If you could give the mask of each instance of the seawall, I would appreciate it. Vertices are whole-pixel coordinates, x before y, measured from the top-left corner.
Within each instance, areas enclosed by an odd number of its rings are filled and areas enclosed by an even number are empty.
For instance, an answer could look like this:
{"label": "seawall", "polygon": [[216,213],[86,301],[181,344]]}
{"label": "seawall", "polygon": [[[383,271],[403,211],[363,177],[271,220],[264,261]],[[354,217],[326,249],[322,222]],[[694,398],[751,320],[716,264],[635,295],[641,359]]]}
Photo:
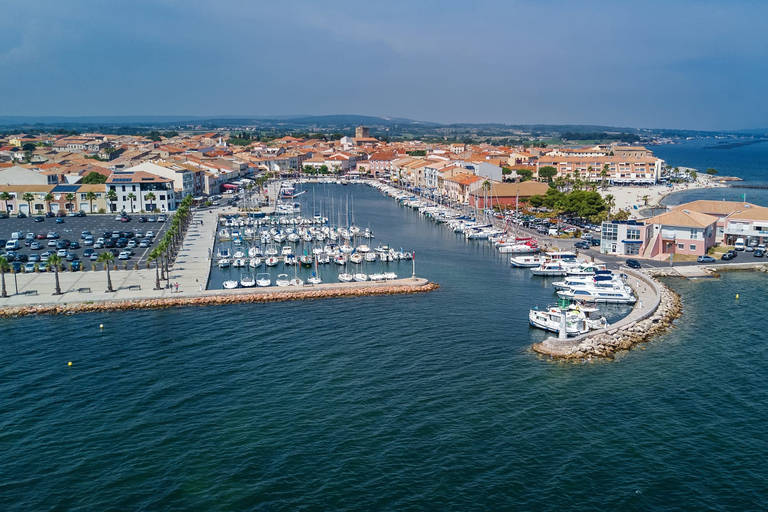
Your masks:
{"label": "seawall", "polygon": [[665,331],[670,327],[673,320],[681,316],[682,306],[678,295],[660,282],[640,272],[622,269],[630,278],[635,280],[634,291],[644,300],[638,300],[630,314],[618,322],[606,328],[563,340],[556,337],[551,337],[540,343],[535,344],[531,347],[535,352],[555,358],[567,360],[576,360],[588,358],[612,358],[617,352],[630,349],[640,343],[644,342]]}

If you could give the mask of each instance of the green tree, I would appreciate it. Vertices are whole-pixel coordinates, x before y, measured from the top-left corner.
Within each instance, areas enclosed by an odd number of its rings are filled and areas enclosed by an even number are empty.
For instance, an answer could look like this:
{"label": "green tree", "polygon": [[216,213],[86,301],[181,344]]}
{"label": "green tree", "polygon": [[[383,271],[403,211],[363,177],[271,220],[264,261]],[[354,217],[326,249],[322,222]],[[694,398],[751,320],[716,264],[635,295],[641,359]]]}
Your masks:
{"label": "green tree", "polygon": [[[144,196],[146,201],[150,204],[149,205],[153,206],[152,210],[156,210],[158,205],[154,205],[153,202],[156,198],[155,194],[153,192],[149,192]],[[147,210],[149,210],[148,207]]]}
{"label": "green tree", "polygon": [[148,254],[148,260],[155,262],[156,275],[155,290],[159,290],[162,289],[160,283],[159,265],[160,259],[160,250],[156,247]]}
{"label": "green tree", "polygon": [[530,181],[533,177],[533,171],[526,169],[518,169],[517,173],[519,177],[520,175],[521,181]]}
{"label": "green tree", "polygon": [[709,168],[707,169],[706,170],[706,174],[711,175],[717,175],[718,173],[719,172],[715,169],[713,168]]}
{"label": "green tree", "polygon": [[107,292],[114,292],[112,285],[110,273],[110,265],[114,260],[114,256],[109,250],[105,250],[105,251],[99,254],[97,261],[102,262],[105,270],[106,270],[107,280]]}
{"label": "green tree", "polygon": [[97,199],[97,195],[92,191],[90,191],[86,193],[85,197],[89,202],[89,206],[90,210],[89,213],[93,213],[93,201]]}
{"label": "green tree", "polygon": [[49,193],[47,193],[44,198],[44,199],[47,204],[47,211],[50,212],[51,212],[51,203],[54,199],[54,198],[53,194]]}
{"label": "green tree", "polygon": [[106,176],[95,171],[91,171],[90,173],[83,178],[82,183],[85,184],[104,184],[107,180],[107,176]]}
{"label": "green tree", "polygon": [[132,212],[134,211],[133,206],[134,200],[138,199],[137,198],[136,195],[132,192],[127,195],[127,196],[130,201],[130,211]]}
{"label": "green tree", "polygon": [[5,191],[1,193],[0,194],[0,200],[3,200],[5,204],[5,211],[7,214],[8,210],[8,202],[14,197],[9,193]]}
{"label": "green tree", "polygon": [[37,146],[33,143],[29,142],[22,145],[21,149],[26,152],[27,151],[34,151],[36,147]]}
{"label": "green tree", "polygon": [[55,291],[53,295],[60,295],[62,294],[60,286],[59,277],[59,269],[62,261],[61,257],[56,254],[51,254],[48,258],[49,271],[52,267],[55,275]]}
{"label": "green tree", "polygon": [[549,184],[551,182],[553,177],[557,175],[557,169],[552,166],[544,166],[539,169],[538,174],[539,178],[545,178]]}
{"label": "green tree", "polygon": [[644,206],[648,206],[648,204],[650,197],[649,195],[644,195],[642,198],[644,202]]}
{"label": "green tree", "polygon": [[67,201],[70,206],[70,211],[75,211],[75,206],[74,202],[75,198],[75,194],[71,193],[69,193],[65,195],[66,202]]}
{"label": "green tree", "polygon": [[697,172],[693,170],[691,170],[690,173],[689,173],[692,180],[695,181],[697,180]]}
{"label": "green tree", "polygon": [[116,203],[118,197],[116,192],[114,189],[110,188],[106,194],[106,198],[110,201],[111,205],[111,211],[114,212],[116,211],[115,203]]}
{"label": "green tree", "polygon": [[31,193],[27,192],[22,195],[22,200],[28,203],[28,211],[30,215],[32,214],[31,203],[35,198],[35,196]]}
{"label": "green tree", "polygon": [[2,255],[0,258],[0,278],[2,286],[0,292],[0,297],[4,298],[8,297],[6,286],[5,275],[6,272],[10,271],[10,266],[8,260],[6,256]]}
{"label": "green tree", "polygon": [[604,196],[604,201],[608,211],[608,215],[607,220],[610,221],[610,218],[612,210],[615,205],[615,198],[612,194],[608,194]]}
{"label": "green tree", "polygon": [[606,188],[607,182],[607,178],[609,174],[609,170],[610,168],[608,163],[604,164],[600,172],[601,179],[602,183],[602,189],[605,190]]}

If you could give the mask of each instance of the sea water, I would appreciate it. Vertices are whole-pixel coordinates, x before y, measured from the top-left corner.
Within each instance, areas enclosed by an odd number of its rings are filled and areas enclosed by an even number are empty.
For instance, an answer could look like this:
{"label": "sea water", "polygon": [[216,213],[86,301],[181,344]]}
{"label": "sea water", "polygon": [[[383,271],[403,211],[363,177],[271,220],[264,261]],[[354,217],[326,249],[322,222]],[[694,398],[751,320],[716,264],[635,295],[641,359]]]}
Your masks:
{"label": "sea water", "polygon": [[[684,316],[665,334],[611,362],[557,363],[531,353],[530,345],[548,335],[527,326],[528,309],[555,300],[549,280],[532,277],[526,269],[514,269],[486,243],[471,243],[362,185],[326,189],[335,204],[353,194],[356,225],[370,227],[379,242],[416,252],[416,273],[441,283],[439,291],[425,294],[23,318],[2,320],[0,352],[0,510],[480,510],[761,510],[767,507],[765,456],[768,452],[766,372],[768,353],[759,320],[767,289],[765,274],[733,273],[714,281],[669,281],[683,297]],[[409,275],[409,264],[398,263],[396,273]],[[627,312],[619,308],[605,308],[615,318]]]}

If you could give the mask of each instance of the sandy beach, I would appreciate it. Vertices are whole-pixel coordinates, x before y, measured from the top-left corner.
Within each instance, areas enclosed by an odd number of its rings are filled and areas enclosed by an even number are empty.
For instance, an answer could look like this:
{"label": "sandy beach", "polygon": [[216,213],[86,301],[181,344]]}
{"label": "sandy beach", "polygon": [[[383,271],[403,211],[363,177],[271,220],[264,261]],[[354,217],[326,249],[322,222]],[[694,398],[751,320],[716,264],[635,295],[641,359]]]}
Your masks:
{"label": "sandy beach", "polygon": [[[615,203],[614,212],[623,209],[630,211],[631,218],[639,218],[643,217],[639,213],[645,206],[644,196],[647,196],[647,207],[652,207],[657,205],[666,195],[683,190],[690,190],[702,188],[710,188],[727,186],[723,183],[713,180],[711,176],[699,174],[695,182],[683,184],[675,184],[672,186],[661,185],[645,186],[609,186],[604,190],[598,189],[604,197],[609,194],[613,195],[615,199]],[[633,208],[637,205],[637,209]]]}

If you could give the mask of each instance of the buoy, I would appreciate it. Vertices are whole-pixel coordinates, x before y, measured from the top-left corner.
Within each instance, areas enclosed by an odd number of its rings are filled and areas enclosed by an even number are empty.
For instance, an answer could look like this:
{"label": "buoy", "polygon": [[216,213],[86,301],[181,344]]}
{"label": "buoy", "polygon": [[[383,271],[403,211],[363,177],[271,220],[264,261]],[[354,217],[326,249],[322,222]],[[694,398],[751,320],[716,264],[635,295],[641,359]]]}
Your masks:
{"label": "buoy", "polygon": [[72,366],[73,363],[70,361],[69,363],[68,361],[68,366]]}
{"label": "buoy", "polygon": [[104,326],[103,324],[100,324],[100,329],[103,330]]}
{"label": "buoy", "polygon": [[737,300],[739,298],[739,294],[737,293],[735,297]]}

